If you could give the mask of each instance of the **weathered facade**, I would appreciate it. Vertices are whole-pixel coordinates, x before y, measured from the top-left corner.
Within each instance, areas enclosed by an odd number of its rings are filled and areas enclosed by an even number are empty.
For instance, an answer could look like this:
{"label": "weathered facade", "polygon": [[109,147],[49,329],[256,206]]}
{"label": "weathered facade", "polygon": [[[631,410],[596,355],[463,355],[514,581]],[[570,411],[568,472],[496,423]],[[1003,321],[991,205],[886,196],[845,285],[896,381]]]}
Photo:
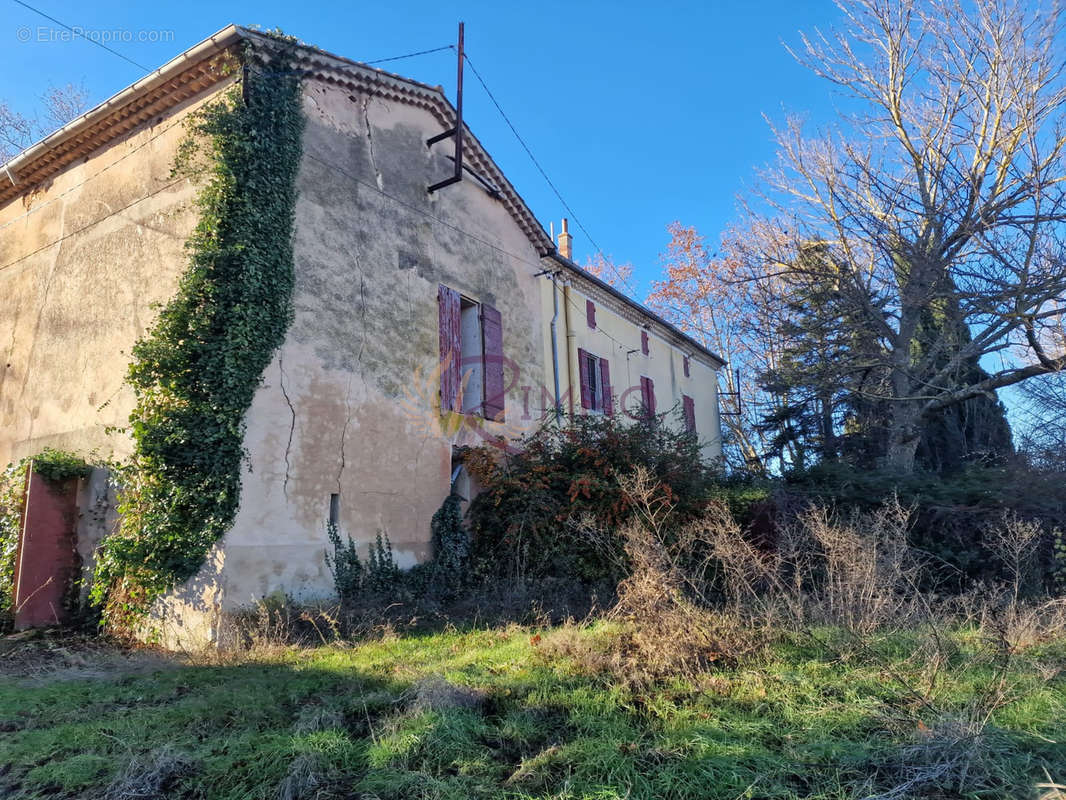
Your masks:
{"label": "weathered facade", "polygon": [[[401,566],[426,558],[431,518],[455,480],[454,448],[489,441],[513,442],[554,412],[556,382],[565,413],[623,413],[645,405],[678,410],[678,424],[694,425],[709,459],[721,454],[715,374],[721,360],[575,265],[544,230],[476,139],[467,133],[466,164],[475,176],[432,194],[426,188],[454,170],[448,141],[427,147],[427,140],[454,125],[455,113],[439,90],[308,48],[298,49],[306,127],[297,187],[294,319],[247,414],[240,512],[200,575],[162,605],[160,615],[171,638],[192,640],[215,637],[218,614],[279,590],[304,601],[333,591],[324,561],[326,520],[331,516],[359,543],[387,530]],[[185,265],[183,245],[196,223],[195,182],[170,175],[184,117],[236,80],[216,65],[221,55],[255,34],[231,26],[8,164],[0,206],[0,462],[32,454],[47,446],[123,456],[130,442],[120,430],[133,404],[124,377],[131,347],[153,319],[153,307],[173,293]]]}

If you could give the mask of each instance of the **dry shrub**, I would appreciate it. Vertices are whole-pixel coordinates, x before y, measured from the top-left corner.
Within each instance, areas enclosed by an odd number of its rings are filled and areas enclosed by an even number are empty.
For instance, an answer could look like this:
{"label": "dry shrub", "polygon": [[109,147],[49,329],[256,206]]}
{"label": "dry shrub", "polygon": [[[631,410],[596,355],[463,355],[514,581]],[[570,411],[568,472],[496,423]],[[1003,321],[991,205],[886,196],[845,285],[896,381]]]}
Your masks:
{"label": "dry shrub", "polygon": [[182,778],[191,774],[197,769],[197,763],[192,759],[168,745],[141,756],[135,757],[105,791],[103,796],[104,800],[152,800],[164,796],[178,784]]}
{"label": "dry shrub", "polygon": [[412,688],[413,696],[412,709],[419,711],[439,711],[451,709],[463,709],[474,710],[479,709],[485,702],[488,696],[485,691],[453,684],[439,675],[431,675],[417,681]]}
{"label": "dry shrub", "polygon": [[279,785],[277,795],[280,800],[316,800],[324,795],[331,796],[328,790],[330,783],[321,765],[319,757],[315,754],[309,753],[299,755],[292,761],[288,772]]}
{"label": "dry shrub", "polygon": [[607,671],[617,680],[628,685],[641,685],[671,676],[694,677],[712,664],[731,664],[758,647],[757,636],[726,613],[718,613],[702,605],[705,559],[696,558],[688,548],[695,540],[673,534],[667,524],[672,514],[672,502],[649,471],[639,467],[619,481],[634,516],[617,531],[630,574],[617,587],[617,602],[606,616],[611,628],[604,641],[598,644],[571,624],[562,628],[545,642],[544,653],[565,655],[589,672]]}
{"label": "dry shrub", "polygon": [[890,624],[911,621],[919,606],[917,587],[922,561],[906,542],[911,511],[894,498],[873,511],[840,516],[821,506],[810,506],[796,514],[792,520],[779,526],[777,545],[769,551],[755,547],[724,505],[713,504],[699,522],[688,527],[683,534],[687,551],[706,554],[696,571],[701,575],[717,573],[719,585],[735,610],[751,622],[838,625],[861,636]]}

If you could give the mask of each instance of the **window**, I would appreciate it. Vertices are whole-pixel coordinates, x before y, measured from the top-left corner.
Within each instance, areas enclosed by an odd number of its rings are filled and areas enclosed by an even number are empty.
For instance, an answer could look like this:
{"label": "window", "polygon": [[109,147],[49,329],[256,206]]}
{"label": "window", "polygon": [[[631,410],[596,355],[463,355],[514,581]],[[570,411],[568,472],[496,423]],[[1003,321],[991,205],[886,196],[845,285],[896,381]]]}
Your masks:
{"label": "window", "polygon": [[690,360],[689,356],[683,356],[683,373],[686,378],[690,377]]}
{"label": "window", "polygon": [[586,314],[587,324],[590,329],[596,329],[597,325],[596,320],[596,308],[595,303],[591,300],[586,300]]}
{"label": "window", "polygon": [[610,381],[609,364],[607,360],[579,348],[578,355],[581,390],[581,404],[584,409],[609,415],[613,414],[613,400]]}
{"label": "window", "polygon": [[650,417],[656,413],[656,402],[653,379],[641,375],[640,381],[643,412]]}
{"label": "window", "polygon": [[484,399],[484,360],[481,309],[478,304],[466,298],[460,298],[460,344],[461,410],[465,413],[475,413],[481,410]]}
{"label": "window", "polygon": [[686,395],[682,395],[682,408],[686,432],[692,433],[696,433],[696,427],[694,401],[692,397]]}
{"label": "window", "polygon": [[649,355],[650,351],[649,343],[649,339],[647,331],[643,330],[641,332],[641,346],[642,354]]}
{"label": "window", "polygon": [[501,313],[488,304],[480,304],[462,296],[451,288],[441,285],[438,289],[441,385],[440,394],[442,411],[482,412],[487,419],[503,421],[505,404]]}

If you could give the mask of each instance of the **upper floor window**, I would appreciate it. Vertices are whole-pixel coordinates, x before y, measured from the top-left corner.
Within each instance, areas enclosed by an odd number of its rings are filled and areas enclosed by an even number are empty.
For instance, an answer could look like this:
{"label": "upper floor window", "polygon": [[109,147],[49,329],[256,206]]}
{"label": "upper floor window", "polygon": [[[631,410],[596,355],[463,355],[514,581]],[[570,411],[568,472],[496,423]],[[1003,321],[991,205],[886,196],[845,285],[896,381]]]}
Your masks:
{"label": "upper floor window", "polygon": [[468,413],[481,413],[488,419],[503,421],[505,408],[502,335],[502,320],[500,312],[492,306],[463,297],[454,289],[440,284],[438,290],[441,385],[441,410]]}
{"label": "upper floor window", "polygon": [[592,411],[601,412],[609,415],[613,413],[613,400],[610,379],[609,364],[607,360],[579,348],[578,355],[580,379],[581,401],[582,408]]}

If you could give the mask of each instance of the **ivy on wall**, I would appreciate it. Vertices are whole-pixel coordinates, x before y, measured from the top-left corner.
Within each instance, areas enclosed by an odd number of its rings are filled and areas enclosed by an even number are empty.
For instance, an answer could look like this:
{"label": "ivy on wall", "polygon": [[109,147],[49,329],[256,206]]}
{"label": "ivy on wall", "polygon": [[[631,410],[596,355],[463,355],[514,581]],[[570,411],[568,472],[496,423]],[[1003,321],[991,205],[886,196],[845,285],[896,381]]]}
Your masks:
{"label": "ivy on wall", "polygon": [[175,173],[195,174],[205,182],[198,196],[199,222],[187,244],[188,266],[176,294],[163,308],[156,323],[134,347],[127,379],[136,393],[129,429],[134,445],[133,456],[119,471],[121,528],[106,540],[98,557],[92,600],[104,603],[104,621],[121,629],[147,610],[155,598],[198,572],[211,548],[232,524],[238,508],[246,412],[277,347],[281,345],[292,316],[293,268],[292,231],[303,126],[300,83],[291,64],[291,40],[275,35],[278,44],[262,67],[252,44],[245,44],[242,80],[191,118],[189,134],[176,159]]}

